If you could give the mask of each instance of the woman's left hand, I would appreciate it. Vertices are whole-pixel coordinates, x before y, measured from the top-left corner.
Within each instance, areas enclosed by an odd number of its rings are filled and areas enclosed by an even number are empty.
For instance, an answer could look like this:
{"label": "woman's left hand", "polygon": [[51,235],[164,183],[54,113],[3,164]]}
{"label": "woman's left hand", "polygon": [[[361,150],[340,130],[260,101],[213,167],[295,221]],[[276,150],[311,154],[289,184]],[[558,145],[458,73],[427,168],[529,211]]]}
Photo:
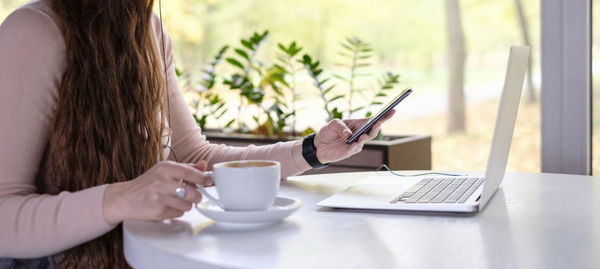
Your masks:
{"label": "woman's left hand", "polygon": [[386,116],[376,123],[368,133],[361,135],[357,141],[351,144],[346,144],[346,142],[356,130],[366,123],[369,119],[367,118],[343,120],[335,119],[331,121],[317,132],[314,143],[316,148],[318,160],[322,163],[328,163],[338,161],[349,157],[361,151],[365,143],[377,136],[382,123],[394,116],[395,110],[391,110]]}

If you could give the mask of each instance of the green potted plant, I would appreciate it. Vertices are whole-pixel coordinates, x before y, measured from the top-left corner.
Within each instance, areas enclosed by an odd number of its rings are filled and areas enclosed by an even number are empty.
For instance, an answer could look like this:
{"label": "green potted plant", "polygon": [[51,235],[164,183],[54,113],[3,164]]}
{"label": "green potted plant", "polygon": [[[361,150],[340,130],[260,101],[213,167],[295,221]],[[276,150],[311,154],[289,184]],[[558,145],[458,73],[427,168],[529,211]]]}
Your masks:
{"label": "green potted plant", "polygon": [[[308,54],[294,41],[288,44],[278,43],[276,57],[272,62],[257,59],[258,52],[269,37],[269,32],[265,31],[240,40],[239,47],[223,46],[203,70],[201,79],[197,86],[191,86],[189,77],[179,70],[177,74],[181,84],[193,94],[190,102],[194,117],[206,136],[211,142],[240,146],[251,144],[258,145],[297,139],[301,136],[313,132],[319,126],[311,126],[303,130],[296,130],[298,102],[302,97],[301,92],[316,91],[322,103],[321,108],[327,113],[327,120],[364,116],[368,117],[400,83],[400,75],[389,71],[377,78],[367,71],[372,62],[373,52],[371,45],[356,37],[346,39],[340,45],[341,62],[337,64],[343,73],[331,75],[325,72],[319,60]],[[318,172],[358,171],[375,169],[384,162],[392,169],[431,169],[431,136],[386,136],[380,134],[376,139],[367,143],[362,152]],[[300,88],[298,78],[306,75],[312,82],[312,86]],[[376,87],[364,87],[366,80],[377,80]],[[236,107],[230,105],[232,93],[239,98]],[[357,96],[368,103],[356,103]],[[219,66],[223,66],[227,71],[217,72]],[[209,121],[215,123],[212,128],[207,128]],[[251,117],[243,117],[251,113]]]}

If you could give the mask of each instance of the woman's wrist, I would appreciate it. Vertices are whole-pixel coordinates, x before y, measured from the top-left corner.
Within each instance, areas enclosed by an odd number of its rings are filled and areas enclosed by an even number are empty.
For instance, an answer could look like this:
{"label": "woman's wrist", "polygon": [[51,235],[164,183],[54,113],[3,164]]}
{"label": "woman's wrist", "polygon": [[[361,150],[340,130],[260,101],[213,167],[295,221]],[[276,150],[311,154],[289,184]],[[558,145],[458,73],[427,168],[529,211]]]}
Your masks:
{"label": "woman's wrist", "polygon": [[302,154],[302,140],[298,140],[296,141],[295,141],[293,146],[292,149],[292,158],[294,162],[296,167],[302,172],[311,169],[311,167],[304,158]]}
{"label": "woman's wrist", "polygon": [[116,225],[125,220],[125,215],[123,212],[125,209],[123,201],[123,191],[122,191],[125,186],[126,182],[119,182],[115,183],[109,184],[105,190],[104,197],[103,206],[103,210],[104,218],[106,223],[112,226]]}

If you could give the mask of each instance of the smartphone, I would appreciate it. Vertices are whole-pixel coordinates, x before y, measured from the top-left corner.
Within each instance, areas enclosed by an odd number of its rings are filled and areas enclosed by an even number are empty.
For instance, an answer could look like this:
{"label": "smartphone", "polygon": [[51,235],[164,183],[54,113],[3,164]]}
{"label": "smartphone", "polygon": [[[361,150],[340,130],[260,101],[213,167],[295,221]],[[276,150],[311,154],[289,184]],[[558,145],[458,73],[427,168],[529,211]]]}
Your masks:
{"label": "smartphone", "polygon": [[366,133],[370,131],[373,125],[392,110],[392,109],[409,95],[413,92],[411,88],[407,88],[379,111],[379,112],[371,116],[367,122],[356,131],[354,133],[345,143],[350,144],[357,141],[361,135]]}

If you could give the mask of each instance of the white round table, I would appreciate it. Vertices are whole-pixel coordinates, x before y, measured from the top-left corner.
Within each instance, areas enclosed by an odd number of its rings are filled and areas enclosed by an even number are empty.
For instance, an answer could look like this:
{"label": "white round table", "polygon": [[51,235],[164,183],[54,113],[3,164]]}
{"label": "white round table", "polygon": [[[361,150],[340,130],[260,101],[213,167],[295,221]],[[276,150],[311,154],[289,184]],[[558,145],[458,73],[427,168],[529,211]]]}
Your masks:
{"label": "white round table", "polygon": [[193,209],[179,219],[166,222],[126,221],[123,226],[125,256],[130,265],[136,268],[409,268],[600,268],[600,177],[533,173],[508,173],[502,186],[484,210],[477,214],[444,214],[322,209],[314,204],[375,172],[316,175],[293,177],[282,184],[280,196],[299,198],[305,204],[298,212],[280,223],[264,226],[234,226],[215,223]]}

